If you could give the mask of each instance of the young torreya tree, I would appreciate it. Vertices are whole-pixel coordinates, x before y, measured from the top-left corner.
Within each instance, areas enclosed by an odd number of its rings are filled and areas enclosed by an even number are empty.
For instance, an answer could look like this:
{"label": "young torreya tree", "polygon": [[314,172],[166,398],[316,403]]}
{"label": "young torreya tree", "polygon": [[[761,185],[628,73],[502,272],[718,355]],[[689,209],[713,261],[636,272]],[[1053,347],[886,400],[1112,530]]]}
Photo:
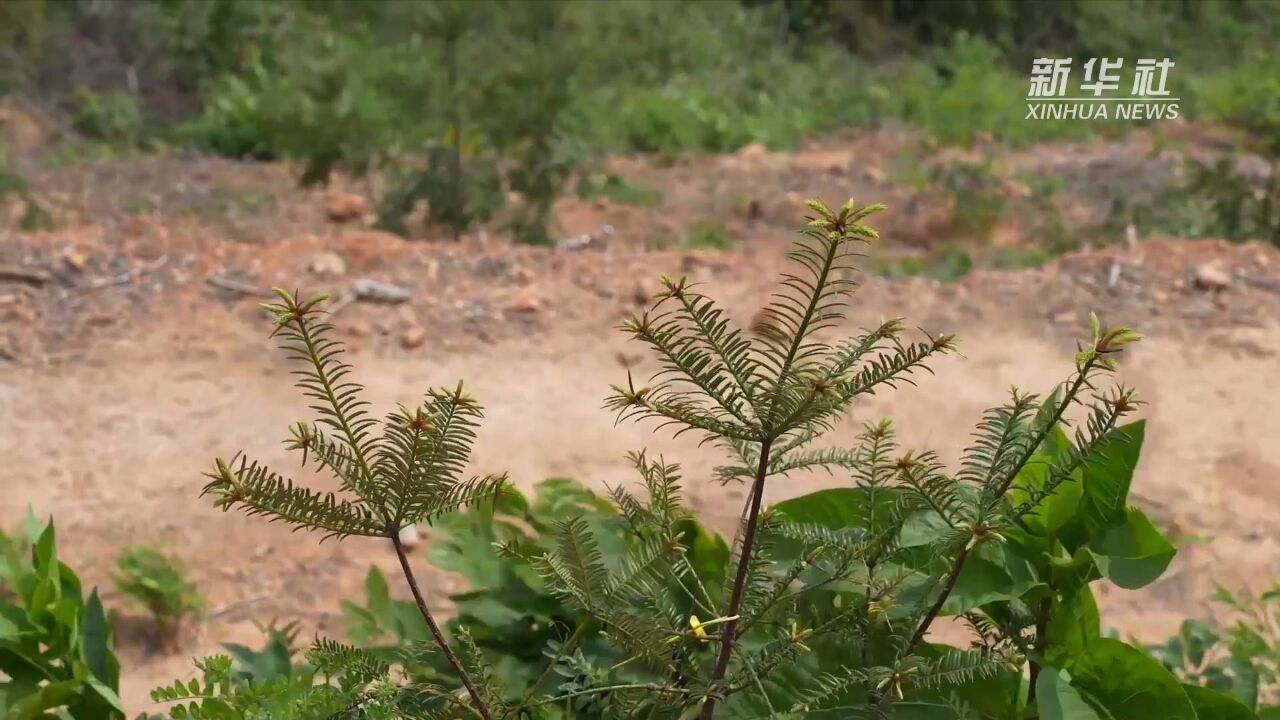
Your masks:
{"label": "young torreya tree", "polygon": [[[343,497],[302,487],[257,462],[238,456],[230,461],[218,460],[203,491],[223,510],[238,509],[338,539],[357,536],[386,538],[391,542],[415,602],[440,650],[468,693],[476,711],[487,720],[491,717],[486,699],[445,638],[418,585],[399,534],[407,524],[428,523],[435,517],[502,492],[506,477],[494,474],[463,479],[481,409],[460,383],[454,390],[431,390],[417,407],[400,407],[380,424],[366,411],[360,387],[347,378],[352,368],[341,360],[343,347],[329,336],[333,327],[321,318],[322,295],[302,302],[295,294],[277,290],[280,301],[267,307],[275,317],[276,332],[288,357],[301,363],[297,384],[313,401],[312,409],[320,415],[317,423],[301,422],[292,427],[288,448],[302,453],[302,463],[331,473],[339,483]],[[312,649],[324,657],[334,657],[332,646]],[[377,666],[369,657],[361,662]]]}
{"label": "young torreya tree", "polygon": [[[1189,695],[1138,650],[1101,636],[1089,583],[1103,576],[1124,587],[1139,587],[1163,572],[1173,550],[1125,500],[1142,433],[1141,424],[1119,425],[1137,404],[1130,389],[1094,390],[1116,367],[1115,355],[1139,337],[1127,328],[1105,329],[1091,315],[1093,336],[1081,346],[1069,379],[1043,400],[1014,390],[1006,404],[986,412],[957,472],[949,474],[933,452],[899,450],[890,422],[869,423],[850,449],[820,443],[858,398],[902,383],[956,343],[950,334],[907,340],[899,319],[838,342],[859,250],[878,235],[864,221],[882,207],[847,204],[834,212],[815,200],[804,237],[790,254],[792,265],[752,337],[733,326],[723,310],[684,280],[667,279],[651,310],[625,323],[623,330],[658,353],[663,366],[646,387],[615,387],[606,405],[625,418],[648,418],[723,446],[734,461],[718,471],[719,481],[750,483],[740,525],[731,547],[697,530],[682,502],[678,466],[637,454],[632,457],[649,497],[643,501],[621,487],[610,491],[630,542],[606,546],[589,517],[561,516],[547,543],[511,541],[494,549],[502,562],[527,564],[572,613],[563,640],[550,643],[544,673],[512,679],[485,659],[464,628],[455,634],[464,656],[457,656],[429,612],[397,536],[400,528],[500,493],[502,477],[460,480],[479,410],[463,391],[433,391],[420,407],[393,412],[377,434],[314,300],[282,293],[273,310],[288,353],[303,363],[299,384],[314,400],[320,423],[295,425],[289,446],[338,477],[344,498],[300,488],[254,462],[218,462],[206,490],[223,509],[239,508],[339,538],[358,535],[390,539],[434,643],[461,688],[452,692],[438,676],[391,676],[389,666],[355,649],[324,641],[311,654],[326,679],[276,693],[231,687],[226,659],[205,661],[205,682],[157,690],[158,700],[193,701],[182,712],[212,702],[260,711],[272,697],[271,717],[388,716],[511,718],[756,718],[829,711],[828,717],[1018,718],[1034,716],[1037,693],[1056,708],[1095,706],[1115,717],[1132,716],[1131,699],[1158,687],[1163,716],[1195,719]],[[816,469],[847,473],[852,484],[764,507],[764,490],[772,478]],[[978,640],[968,650],[933,643],[929,632],[943,615],[965,617]],[[1144,685],[1137,691],[1107,667],[1122,661]],[[1063,432],[1069,410],[1088,406],[1072,437]]]}

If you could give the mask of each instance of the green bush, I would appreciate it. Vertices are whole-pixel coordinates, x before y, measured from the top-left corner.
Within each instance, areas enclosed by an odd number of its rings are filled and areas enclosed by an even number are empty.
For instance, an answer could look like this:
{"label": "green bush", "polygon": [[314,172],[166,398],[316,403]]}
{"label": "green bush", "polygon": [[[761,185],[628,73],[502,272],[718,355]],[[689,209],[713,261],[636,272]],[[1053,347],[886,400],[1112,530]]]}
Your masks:
{"label": "green bush", "polygon": [[155,548],[144,546],[137,546],[130,549],[119,558],[114,582],[118,591],[128,600],[150,613],[155,624],[156,636],[162,645],[169,649],[176,649],[179,643],[183,622],[200,614],[203,610],[203,603],[196,588],[180,565]]}
{"label": "green bush", "polygon": [[24,529],[13,537],[0,532],[0,716],[8,718],[72,718],[76,720],[102,720],[125,716],[118,695],[119,665],[113,651],[113,634],[96,589],[85,596],[76,573],[57,558],[56,535],[52,521],[43,527],[30,515]]}
{"label": "green bush", "polygon": [[1255,596],[1238,597],[1225,589],[1220,589],[1215,599],[1222,614],[1211,624],[1195,620],[1184,621],[1178,634],[1162,644],[1148,648],[1152,654],[1186,683],[1231,695],[1252,709],[1270,708],[1260,714],[1265,718],[1280,717],[1280,646],[1280,585]]}
{"label": "green bush", "polygon": [[[652,309],[625,322],[624,331],[659,354],[666,367],[648,386],[617,385],[606,403],[623,418],[649,419],[724,447],[728,460],[715,479],[748,488],[740,527],[728,544],[698,528],[685,504],[678,465],[634,455],[643,493],[611,488],[610,504],[566,480],[543,485],[532,503],[510,491],[502,477],[464,475],[481,410],[461,389],[431,391],[417,408],[401,408],[380,424],[368,414],[329,325],[318,317],[320,298],[304,301],[282,290],[272,309],[285,351],[303,365],[299,385],[316,403],[320,421],[295,424],[288,446],[337,479],[340,493],[315,492],[243,457],[216,462],[205,490],[219,508],[259,514],[338,539],[361,535],[391,541],[414,603],[395,602],[381,573],[369,574],[366,605],[344,608],[362,650],[318,639],[312,652],[325,666],[278,717],[311,717],[344,701],[371,714],[544,718],[854,716],[949,718],[1255,717],[1245,704],[1218,690],[1185,684],[1142,649],[1103,636],[1091,585],[1103,579],[1128,590],[1145,586],[1163,573],[1176,551],[1127,496],[1144,437],[1144,423],[1126,420],[1139,404],[1130,388],[1105,388],[1123,350],[1140,337],[1127,328],[1104,328],[1095,316],[1066,379],[1043,398],[1019,392],[985,414],[956,471],[948,471],[931,451],[900,448],[890,421],[870,422],[851,447],[816,445],[858,396],[897,385],[956,347],[952,335],[909,338],[896,318],[836,345],[819,340],[838,328],[860,246],[878,236],[863,220],[882,208],[847,205],[834,212],[815,200],[806,236],[792,251],[793,269],[749,337],[685,280],[668,278]],[[436,525],[435,562],[466,575],[473,587],[455,597],[459,618],[442,629],[414,575],[399,533],[409,523]],[[156,699],[182,703],[173,715],[236,706],[245,694],[229,685],[230,660],[204,661],[206,680],[157,690]],[[848,477],[841,486],[764,507],[765,484],[814,469]],[[930,632],[944,615],[968,622],[977,641],[965,648],[944,645]]]}
{"label": "green bush", "polygon": [[657,190],[635,183],[622,176],[611,173],[589,173],[582,176],[577,185],[577,196],[586,199],[601,198],[623,204],[641,206],[651,206],[659,204],[663,194]]}
{"label": "green bush", "polygon": [[1253,132],[1262,140],[1264,149],[1272,155],[1280,155],[1280,53],[1272,47],[1253,51],[1238,63],[1217,72],[1191,79],[1188,101],[1192,115],[1208,121],[1227,122]]}
{"label": "green bush", "polygon": [[[555,478],[539,483],[531,500],[513,489],[495,499],[495,503],[442,517],[433,527],[433,541],[428,556],[435,566],[466,578],[469,589],[448,596],[458,613],[447,625],[451,638],[468,633],[514,702],[525,694],[550,693],[565,680],[559,673],[545,672],[548,652],[567,648],[586,666],[607,666],[627,659],[601,638],[584,641],[591,619],[579,609],[562,601],[548,584],[522,557],[555,551],[557,526],[570,521],[586,523],[599,543],[606,565],[617,568],[635,539],[629,521],[614,505],[571,479]],[[431,640],[415,603],[393,599],[384,575],[372,567],[365,582],[365,604],[343,603],[343,612],[352,641],[391,661],[403,656],[402,648]],[[685,557],[702,582],[724,583],[714,579],[728,551],[724,541],[690,518],[681,519],[678,531],[687,550]],[[420,679],[448,682],[449,667],[440,662],[405,668]],[[630,458],[641,473],[655,467],[644,455]],[[584,628],[574,639],[575,628]],[[495,554],[494,547],[507,549]]]}
{"label": "green bush", "polygon": [[129,94],[117,92],[96,92],[80,87],[72,96],[69,109],[71,124],[78,131],[91,138],[120,144],[128,147],[137,146],[142,140],[145,128],[143,112],[135,97]]}

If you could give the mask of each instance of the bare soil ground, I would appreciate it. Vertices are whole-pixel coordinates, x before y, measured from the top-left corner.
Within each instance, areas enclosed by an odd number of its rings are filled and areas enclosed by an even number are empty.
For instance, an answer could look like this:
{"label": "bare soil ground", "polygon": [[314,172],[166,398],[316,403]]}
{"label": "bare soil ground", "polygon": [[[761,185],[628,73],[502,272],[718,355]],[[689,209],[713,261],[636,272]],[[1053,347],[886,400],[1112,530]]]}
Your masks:
{"label": "bare soil ground", "polygon": [[[273,350],[255,292],[270,285],[334,291],[341,307],[335,319],[376,410],[462,378],[488,410],[474,462],[479,471],[506,471],[525,486],[551,475],[574,476],[594,486],[630,481],[623,454],[647,446],[685,464],[693,501],[716,528],[728,529],[740,512],[743,490],[709,481],[717,453],[630,424],[618,426],[600,404],[609,384],[654,370],[654,362],[612,328],[654,290],[658,273],[686,274],[701,282],[746,326],[765,301],[799,219],[801,196],[888,198],[885,254],[922,242],[949,225],[945,207],[930,221],[928,198],[883,176],[893,157],[880,138],[853,135],[828,139],[789,156],[752,151],[665,166],[634,159],[616,159],[611,168],[664,191],[664,201],[651,209],[569,199],[558,210],[565,235],[593,234],[609,223],[615,235],[579,250],[513,247],[500,238],[469,237],[458,243],[413,241],[325,222],[322,195],[294,190],[287,168],[196,158],[144,158],[42,172],[34,179],[63,222],[58,231],[0,234],[0,267],[25,271],[0,283],[0,523],[15,524],[28,506],[57,520],[64,555],[88,582],[108,587],[115,558],[131,543],[156,543],[185,560],[212,611],[177,655],[159,655],[122,631],[125,703],[138,712],[154,683],[189,674],[189,658],[228,641],[257,643],[256,621],[303,619],[305,632],[342,633],[337,601],[358,596],[369,563],[393,570],[394,556],[377,542],[325,543],[255,519],[218,513],[196,496],[211,458],[243,449],[287,472],[296,467],[280,445],[288,423],[306,416],[282,358]],[[1156,640],[1202,609],[1215,584],[1256,587],[1280,575],[1280,485],[1280,251],[1260,246],[1153,238],[1071,253],[1042,268],[1005,272],[979,270],[956,284],[865,277],[845,330],[897,315],[929,331],[957,332],[963,354],[936,362],[936,374],[858,406],[836,435],[847,437],[864,421],[890,415],[906,440],[955,458],[984,409],[1003,400],[1010,385],[1043,392],[1066,376],[1089,309],[1149,336],[1124,362],[1119,376],[1141,390],[1150,427],[1133,498],[1180,537],[1209,537],[1184,544],[1168,576],[1141,592],[1102,591],[1106,622],[1123,633]],[[1116,143],[1038,148],[1041,169],[1105,159],[1129,173],[1159,172],[1160,157],[1138,137]],[[745,239],[725,253],[650,249],[654,235],[676,233],[702,217],[720,217]],[[411,300],[394,306],[354,299],[349,287],[359,278],[394,283],[411,291]],[[815,474],[773,484],[772,501],[845,481]],[[458,588],[456,579],[426,569],[435,597]],[[107,591],[107,603],[129,616],[119,597]],[[1034,152],[1004,161],[1035,164]]]}

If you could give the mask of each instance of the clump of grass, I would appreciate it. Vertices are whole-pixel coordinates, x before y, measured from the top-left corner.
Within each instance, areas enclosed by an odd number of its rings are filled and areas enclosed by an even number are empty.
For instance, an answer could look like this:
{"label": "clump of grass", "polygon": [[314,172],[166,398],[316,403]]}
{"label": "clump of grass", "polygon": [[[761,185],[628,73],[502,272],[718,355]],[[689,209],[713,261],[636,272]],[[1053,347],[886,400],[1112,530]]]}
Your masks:
{"label": "clump of grass", "polygon": [[114,582],[119,592],[133,603],[149,613],[154,623],[154,636],[158,644],[166,650],[176,650],[180,642],[184,622],[202,615],[204,604],[195,585],[191,582],[182,566],[159,550],[148,546],[134,546],[119,558]]}
{"label": "clump of grass", "polygon": [[687,230],[681,242],[683,248],[697,250],[726,250],[731,247],[733,240],[731,235],[722,222],[706,220],[696,223]]}
{"label": "clump of grass", "polygon": [[592,173],[583,176],[577,187],[577,195],[584,199],[592,199],[601,198],[623,204],[647,207],[656,205],[662,201],[662,192],[629,180],[623,176],[611,173]]}
{"label": "clump of grass", "polygon": [[890,279],[902,279],[914,277],[927,277],[943,282],[954,282],[968,275],[974,267],[973,257],[967,250],[951,245],[947,245],[923,255],[911,255],[877,261],[873,259],[868,263],[868,270],[873,274]]}

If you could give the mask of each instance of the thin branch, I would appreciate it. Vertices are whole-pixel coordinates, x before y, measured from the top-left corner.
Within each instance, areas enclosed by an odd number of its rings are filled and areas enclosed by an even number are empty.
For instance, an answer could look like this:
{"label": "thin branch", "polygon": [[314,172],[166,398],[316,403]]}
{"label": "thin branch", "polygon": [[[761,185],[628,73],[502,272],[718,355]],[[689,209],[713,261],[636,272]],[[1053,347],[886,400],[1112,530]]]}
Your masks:
{"label": "thin branch", "polygon": [[398,529],[388,524],[388,534],[392,542],[404,574],[418,608],[428,626],[433,638],[471,697],[476,709],[484,720],[492,720],[491,712],[485,700],[481,697],[470,676],[448,644],[442,632],[428,608],[409,563],[407,555],[399,537]]}
{"label": "thin branch", "polygon": [[[1066,410],[1074,401],[1079,392],[1088,381],[1088,375],[1095,363],[1096,358],[1091,358],[1079,367],[1075,379],[1051,418],[1038,432],[1033,442],[1029,444],[1020,461],[1015,464],[993,498],[997,499],[1002,498],[1023,468],[1043,441],[1061,421]],[[929,630],[955,586],[970,551],[974,545],[971,541],[958,553],[944,582],[941,593],[919,625],[905,649],[904,654],[910,653]]]}
{"label": "thin branch", "polygon": [[668,693],[687,695],[694,695],[697,691],[649,683],[631,683],[593,688],[589,688],[539,700],[530,704],[530,707],[535,707],[565,700],[580,696],[623,690],[647,690],[663,694]]}
{"label": "thin branch", "polygon": [[957,556],[943,584],[942,590],[931,607],[917,627],[903,652],[904,655],[909,654],[923,638],[941,611],[943,606],[951,593],[953,591],[971,548],[967,543]]}
{"label": "thin branch", "polygon": [[[771,440],[762,441],[758,467],[747,511],[747,521],[739,561],[728,607],[725,613],[726,621],[722,629],[720,652],[710,680],[712,685],[720,682],[726,674],[736,642],[737,618],[750,568],[750,562],[758,526],[764,486],[768,472]],[[709,720],[713,717],[716,700],[715,696],[709,696],[704,703],[701,714],[702,720]]]}

